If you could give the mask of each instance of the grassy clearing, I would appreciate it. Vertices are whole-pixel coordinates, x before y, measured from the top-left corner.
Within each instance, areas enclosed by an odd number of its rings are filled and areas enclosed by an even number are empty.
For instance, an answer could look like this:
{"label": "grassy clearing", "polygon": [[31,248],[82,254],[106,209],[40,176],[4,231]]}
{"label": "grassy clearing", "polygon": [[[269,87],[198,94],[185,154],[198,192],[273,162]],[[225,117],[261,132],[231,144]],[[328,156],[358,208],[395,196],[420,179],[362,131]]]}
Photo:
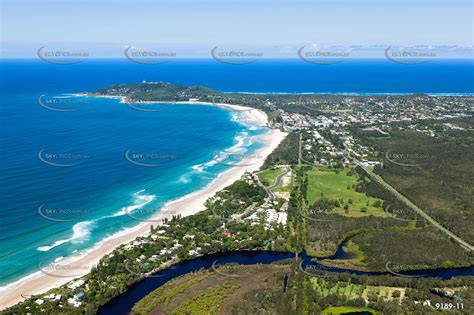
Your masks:
{"label": "grassy clearing", "polygon": [[[311,205],[317,200],[321,198],[327,198],[330,200],[340,200],[340,206],[333,209],[333,213],[351,217],[360,217],[372,215],[374,216],[387,217],[381,206],[378,207],[374,205],[378,202],[382,205],[384,200],[378,198],[370,197],[355,190],[358,178],[357,174],[350,175],[352,168],[346,168],[342,170],[337,170],[321,167],[316,167],[308,172],[308,187],[307,192],[308,204]],[[348,212],[343,208],[346,206],[348,207]]]}
{"label": "grassy clearing", "polygon": [[372,314],[378,314],[380,313],[372,309],[363,307],[343,306],[330,306],[322,311],[320,315],[331,315],[346,314],[356,312],[369,312]]}
{"label": "grassy clearing", "polygon": [[335,294],[344,296],[350,299],[355,299],[361,296],[365,290],[365,286],[351,283],[345,283],[339,282],[334,285],[328,283],[325,279],[313,277],[311,279],[311,283],[313,287],[321,296],[325,297],[331,294]]}
{"label": "grassy clearing", "polygon": [[283,168],[276,168],[274,169],[270,168],[258,173],[258,176],[260,180],[264,185],[269,186],[273,184],[277,175],[281,174],[284,170]]}
{"label": "grassy clearing", "polygon": [[[406,288],[389,287],[383,286],[368,286],[364,291],[362,295],[361,296],[364,300],[368,301],[370,296],[376,296],[386,301],[390,301],[396,299],[400,301],[402,301],[405,297],[406,292]],[[400,295],[395,295],[398,297],[393,297],[394,293],[394,292],[398,291]]]}
{"label": "grassy clearing", "polygon": [[196,296],[182,304],[171,312],[172,315],[199,314],[219,314],[220,306],[224,298],[239,288],[239,285],[233,284],[229,282],[225,282],[221,285],[219,285],[208,288],[202,292],[198,293]]}
{"label": "grassy clearing", "polygon": [[[406,288],[397,287],[375,286],[369,286],[345,282],[330,283],[324,279],[314,277],[310,280],[314,290],[324,297],[333,294],[343,296],[349,300],[353,300],[362,297],[367,302],[369,301],[369,297],[374,295],[388,301],[395,299],[402,301],[405,295]],[[392,296],[395,291],[399,291],[400,294],[395,297]]]}
{"label": "grassy clearing", "polygon": [[289,194],[291,192],[292,188],[292,178],[289,180],[286,179],[286,176],[292,176],[292,174],[288,174],[284,177],[283,177],[281,181],[279,186],[276,188],[272,190],[275,192],[287,193]]}

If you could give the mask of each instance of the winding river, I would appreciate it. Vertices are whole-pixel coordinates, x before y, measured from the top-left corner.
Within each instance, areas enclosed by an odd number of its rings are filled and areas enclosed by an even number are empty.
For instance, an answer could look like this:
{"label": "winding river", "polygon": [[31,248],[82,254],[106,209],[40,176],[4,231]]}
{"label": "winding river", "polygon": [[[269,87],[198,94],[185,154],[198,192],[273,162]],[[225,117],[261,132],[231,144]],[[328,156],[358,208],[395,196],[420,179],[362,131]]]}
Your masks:
{"label": "winding river", "polygon": [[[156,273],[144,279],[130,287],[126,292],[115,298],[101,308],[98,313],[102,315],[111,314],[129,314],[133,305],[152,291],[174,278],[190,272],[196,271],[202,268],[207,269],[212,267],[217,264],[235,263],[243,265],[260,264],[269,264],[280,260],[294,258],[294,253],[259,251],[232,251],[230,252],[220,253],[204,256],[191,260],[185,261]],[[440,278],[446,280],[456,276],[474,276],[474,266],[459,268],[419,270],[403,272],[403,275],[407,276],[427,278]],[[388,272],[384,273],[356,271],[344,269],[327,267],[312,261],[310,256],[303,252],[299,256],[302,260],[301,268],[305,269],[310,268],[316,270],[321,270],[341,273],[345,272],[355,275],[363,275],[372,276],[376,275],[389,274]],[[348,257],[343,248],[345,241],[340,244],[336,253],[330,259],[347,259]]]}

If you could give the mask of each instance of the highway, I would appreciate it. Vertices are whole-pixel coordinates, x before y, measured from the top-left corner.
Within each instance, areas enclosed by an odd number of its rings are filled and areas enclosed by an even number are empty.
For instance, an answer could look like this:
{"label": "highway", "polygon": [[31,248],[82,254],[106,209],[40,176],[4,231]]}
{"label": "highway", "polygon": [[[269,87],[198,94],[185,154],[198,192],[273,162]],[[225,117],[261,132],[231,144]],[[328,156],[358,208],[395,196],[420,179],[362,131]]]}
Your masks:
{"label": "highway", "polygon": [[438,222],[404,196],[389,184],[383,180],[383,178],[373,172],[360,162],[353,158],[353,162],[358,166],[362,168],[370,177],[396,196],[399,200],[406,204],[407,206],[418,214],[426,220],[432,225],[439,230],[450,237],[467,250],[472,251],[474,247],[444,227]]}

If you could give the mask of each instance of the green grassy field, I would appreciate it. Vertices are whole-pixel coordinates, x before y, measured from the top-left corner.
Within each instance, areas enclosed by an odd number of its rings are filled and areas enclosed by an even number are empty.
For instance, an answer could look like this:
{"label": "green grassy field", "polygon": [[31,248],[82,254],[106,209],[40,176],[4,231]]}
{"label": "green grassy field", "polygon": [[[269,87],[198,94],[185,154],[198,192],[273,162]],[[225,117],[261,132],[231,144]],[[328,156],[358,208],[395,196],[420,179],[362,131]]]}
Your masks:
{"label": "green grassy field", "polygon": [[323,279],[314,277],[315,278],[311,278],[311,283],[316,292],[318,292],[321,296],[325,297],[331,294],[343,295],[349,299],[355,299],[362,296],[366,286],[349,283],[338,283],[333,286],[329,285],[327,281]]}
{"label": "green grassy field", "polygon": [[258,176],[261,181],[267,186],[269,186],[273,184],[276,177],[284,171],[284,169],[282,168],[277,168],[275,169],[267,169],[263,171],[258,173]]}
{"label": "green grassy field", "polygon": [[[332,169],[321,167],[316,167],[308,172],[308,187],[307,192],[308,204],[311,205],[318,199],[322,197],[332,200],[342,200],[340,207],[335,208],[333,212],[342,215],[354,217],[358,217],[372,215],[386,217],[386,214],[381,207],[375,207],[374,204],[377,200],[382,204],[384,200],[364,195],[366,194],[358,192],[352,187],[357,185],[358,175],[348,176],[348,172],[353,168],[346,168],[338,172]],[[349,208],[349,212],[345,213],[344,207],[347,204]],[[351,198],[352,203],[348,202]],[[365,212],[361,211],[363,208]]]}
{"label": "green grassy field", "polygon": [[355,312],[369,312],[372,314],[378,314],[380,313],[376,311],[368,308],[362,307],[342,306],[332,306],[325,309],[321,312],[321,315],[332,315],[345,314]]}
{"label": "green grassy field", "polygon": [[[315,277],[310,280],[314,290],[320,294],[323,298],[329,295],[338,295],[346,297],[349,300],[353,300],[359,298],[363,298],[367,302],[369,301],[368,294],[374,294],[387,301],[395,299],[402,300],[405,296],[406,289],[401,287],[392,287],[380,286],[364,285],[345,282],[330,283],[324,279]],[[399,297],[395,298],[391,296],[395,291],[399,291],[400,293]]]}

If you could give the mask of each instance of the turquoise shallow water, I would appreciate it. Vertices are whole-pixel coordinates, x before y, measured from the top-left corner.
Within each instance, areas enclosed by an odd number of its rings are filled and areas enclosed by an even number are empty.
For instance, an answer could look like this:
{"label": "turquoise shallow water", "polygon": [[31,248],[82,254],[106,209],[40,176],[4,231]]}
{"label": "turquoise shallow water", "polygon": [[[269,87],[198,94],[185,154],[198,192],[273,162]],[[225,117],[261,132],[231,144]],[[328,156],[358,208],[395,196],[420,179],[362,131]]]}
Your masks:
{"label": "turquoise shallow water", "polygon": [[148,108],[160,109],[156,112],[142,112],[131,109],[117,99],[90,98],[67,95],[49,95],[43,100],[65,100],[59,104],[48,104],[58,107],[75,107],[76,111],[66,112],[49,111],[36,104],[36,95],[25,93],[19,94],[11,93],[4,96],[4,137],[2,141],[2,221],[1,225],[2,265],[1,283],[5,284],[35,271],[49,263],[80,252],[106,237],[147,220],[167,202],[202,188],[244,156],[251,153],[261,145],[256,136],[266,131],[261,128],[241,123],[240,114],[209,106],[182,104],[147,105]]}

